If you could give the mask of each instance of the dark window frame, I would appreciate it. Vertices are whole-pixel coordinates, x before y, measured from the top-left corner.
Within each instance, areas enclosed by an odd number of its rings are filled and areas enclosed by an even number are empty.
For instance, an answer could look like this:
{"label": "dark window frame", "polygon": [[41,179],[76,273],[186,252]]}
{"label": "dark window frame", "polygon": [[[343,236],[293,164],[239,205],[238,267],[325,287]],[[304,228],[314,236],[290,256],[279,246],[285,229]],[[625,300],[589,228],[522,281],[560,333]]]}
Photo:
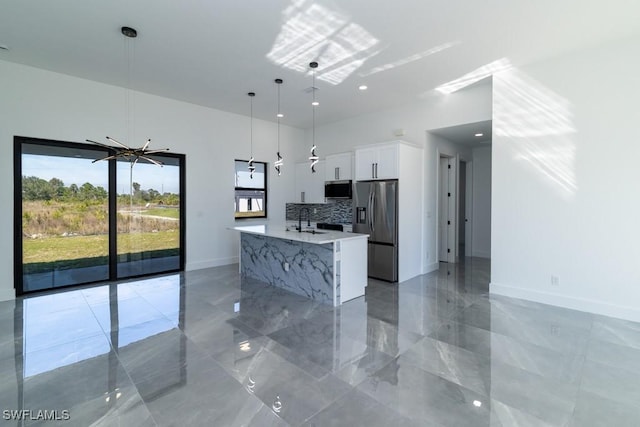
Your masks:
{"label": "dark window frame", "polygon": [[[268,214],[268,163],[260,161],[254,161],[254,164],[260,164],[264,166],[264,187],[261,188],[249,187],[234,186],[234,201],[238,191],[242,191],[251,192],[260,191],[264,192],[264,202],[263,215],[236,216],[236,212],[234,212],[234,219],[237,220],[254,219],[258,218],[262,219],[267,218]],[[248,165],[248,160],[238,159],[234,159],[234,175],[236,170],[236,162],[242,162]],[[249,205],[251,205],[251,199],[249,199]]]}
{"label": "dark window frame", "polygon": [[[178,159],[180,169],[179,176],[180,205],[179,268],[167,271],[122,277],[117,277],[117,203],[116,180],[116,160],[109,160],[108,176],[109,248],[109,276],[108,281],[122,280],[140,277],[145,277],[184,271],[186,262],[186,155],[177,153],[169,152],[153,155],[159,157],[169,157]],[[13,185],[14,199],[14,286],[17,296],[51,291],[51,289],[24,291],[23,280],[22,205],[22,144],[28,144],[59,147],[64,148],[89,150],[108,154],[109,150],[101,148],[93,144],[80,143],[22,136],[14,136],[13,158],[14,168],[14,180]],[[75,288],[98,283],[104,283],[104,279],[95,281],[85,282],[57,287],[53,289]]]}

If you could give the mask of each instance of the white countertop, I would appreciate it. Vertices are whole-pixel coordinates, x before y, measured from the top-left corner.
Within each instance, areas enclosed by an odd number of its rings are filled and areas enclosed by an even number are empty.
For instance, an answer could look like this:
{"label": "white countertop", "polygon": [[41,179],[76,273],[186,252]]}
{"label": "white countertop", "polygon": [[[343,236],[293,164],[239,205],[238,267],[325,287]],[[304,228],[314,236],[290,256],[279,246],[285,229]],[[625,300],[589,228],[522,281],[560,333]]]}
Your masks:
{"label": "white countertop", "polygon": [[327,230],[317,230],[316,234],[305,232],[300,232],[290,227],[288,232],[285,224],[272,225],[271,223],[266,225],[261,225],[239,226],[230,229],[248,233],[283,239],[298,241],[316,244],[321,244],[332,243],[338,241],[366,238],[370,235],[356,233]]}

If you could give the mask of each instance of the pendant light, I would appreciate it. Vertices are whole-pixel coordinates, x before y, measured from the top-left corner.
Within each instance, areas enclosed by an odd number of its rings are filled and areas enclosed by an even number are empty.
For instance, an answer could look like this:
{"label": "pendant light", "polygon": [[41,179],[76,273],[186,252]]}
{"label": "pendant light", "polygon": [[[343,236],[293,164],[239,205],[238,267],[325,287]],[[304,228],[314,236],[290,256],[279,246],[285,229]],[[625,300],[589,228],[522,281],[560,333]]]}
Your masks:
{"label": "pendant light", "polygon": [[274,163],[274,167],[279,177],[281,174],[281,168],[283,164],[283,158],[280,153],[280,120],[283,116],[280,109],[280,88],[283,82],[283,79],[275,79],[275,83],[277,84],[277,157]]}
{"label": "pendant light", "polygon": [[315,83],[315,71],[318,66],[318,63],[314,61],[309,64],[309,65],[312,70],[312,94],[313,98],[312,103],[312,146],[310,150],[310,155],[309,157],[311,172],[316,173],[315,166],[318,162],[319,158],[316,153],[315,134],[315,109],[319,104],[316,100],[315,94],[316,90]]}
{"label": "pendant light", "polygon": [[248,162],[248,168],[250,175],[250,179],[253,179],[253,175],[255,170],[253,152],[253,99],[255,96],[255,92],[249,92],[248,95],[250,98],[250,159]]}
{"label": "pendant light", "polygon": [[[163,162],[147,156],[167,151],[170,149],[149,150],[148,148],[151,142],[149,138],[141,148],[133,148],[107,135],[106,139],[117,146],[114,146],[87,139],[87,141],[108,149],[113,153],[103,158],[94,160],[92,163],[103,160],[110,160],[120,158],[124,158],[130,162],[131,173],[135,164],[142,159],[159,166],[163,166]],[[121,28],[121,32],[125,37],[125,44],[127,68],[126,108],[127,112],[127,133],[131,133],[130,125],[131,107],[130,95],[131,83],[132,42],[137,36],[137,31],[133,28],[125,26]],[[128,138],[130,141],[130,134]]]}

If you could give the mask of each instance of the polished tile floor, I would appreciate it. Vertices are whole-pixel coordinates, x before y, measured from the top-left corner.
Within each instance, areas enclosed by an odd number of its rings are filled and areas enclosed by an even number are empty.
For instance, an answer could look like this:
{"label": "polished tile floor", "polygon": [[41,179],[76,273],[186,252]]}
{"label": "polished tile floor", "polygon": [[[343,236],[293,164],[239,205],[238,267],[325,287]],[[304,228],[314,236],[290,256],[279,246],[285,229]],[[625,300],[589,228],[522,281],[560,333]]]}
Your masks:
{"label": "polished tile floor", "polygon": [[[640,324],[514,299],[488,295],[489,261],[474,258],[458,265],[441,264],[440,270],[396,285],[371,280],[365,295],[335,309],[259,283],[239,279],[236,265],[43,295],[0,303],[0,399],[1,425],[126,426],[588,426],[640,426]],[[20,410],[24,421],[6,420],[16,414]]]}

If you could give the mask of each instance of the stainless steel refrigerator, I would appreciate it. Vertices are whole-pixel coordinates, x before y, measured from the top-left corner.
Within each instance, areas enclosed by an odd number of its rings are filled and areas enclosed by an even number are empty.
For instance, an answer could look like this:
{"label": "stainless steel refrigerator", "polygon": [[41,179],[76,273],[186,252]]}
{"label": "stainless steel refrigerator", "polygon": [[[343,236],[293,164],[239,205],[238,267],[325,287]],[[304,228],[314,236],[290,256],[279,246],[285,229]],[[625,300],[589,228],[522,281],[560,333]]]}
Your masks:
{"label": "stainless steel refrigerator", "polygon": [[392,282],[397,282],[398,278],[398,180],[387,180],[385,181],[354,182],[353,201],[353,232],[369,234],[368,245],[368,276]]}

